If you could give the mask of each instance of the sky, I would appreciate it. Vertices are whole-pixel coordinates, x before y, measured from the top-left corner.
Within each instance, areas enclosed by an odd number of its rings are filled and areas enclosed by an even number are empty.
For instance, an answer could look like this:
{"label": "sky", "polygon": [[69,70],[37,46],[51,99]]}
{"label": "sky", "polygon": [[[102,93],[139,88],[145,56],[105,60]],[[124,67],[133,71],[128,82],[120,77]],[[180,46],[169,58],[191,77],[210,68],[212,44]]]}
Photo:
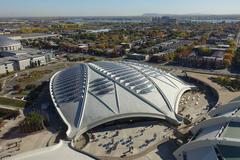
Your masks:
{"label": "sky", "polygon": [[240,0],[0,0],[0,17],[20,17],[51,16],[138,16],[147,13],[172,14],[240,14]]}

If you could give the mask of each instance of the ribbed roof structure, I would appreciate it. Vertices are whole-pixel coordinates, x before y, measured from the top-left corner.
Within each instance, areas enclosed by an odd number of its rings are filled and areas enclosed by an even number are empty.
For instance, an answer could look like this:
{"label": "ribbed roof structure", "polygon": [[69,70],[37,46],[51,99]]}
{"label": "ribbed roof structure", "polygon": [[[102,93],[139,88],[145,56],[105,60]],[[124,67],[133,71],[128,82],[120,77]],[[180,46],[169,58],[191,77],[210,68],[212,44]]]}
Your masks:
{"label": "ribbed roof structure", "polygon": [[116,120],[125,118],[144,117],[163,119],[176,124],[180,123],[176,115],[178,108],[179,99],[184,92],[191,89],[193,86],[187,84],[176,77],[170,74],[146,65],[123,62],[94,62],[96,63],[81,64],[57,73],[51,78],[50,89],[52,99],[60,115],[68,126],[67,136],[72,137],[78,133],[81,134],[99,125]]}

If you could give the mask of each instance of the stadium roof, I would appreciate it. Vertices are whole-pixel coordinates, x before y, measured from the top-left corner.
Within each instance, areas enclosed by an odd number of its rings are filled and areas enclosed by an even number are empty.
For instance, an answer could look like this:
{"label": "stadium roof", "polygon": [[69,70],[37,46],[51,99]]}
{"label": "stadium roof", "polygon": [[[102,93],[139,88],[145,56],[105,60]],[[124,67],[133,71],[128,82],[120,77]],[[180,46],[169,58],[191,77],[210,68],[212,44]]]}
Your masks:
{"label": "stadium roof", "polygon": [[16,45],[21,45],[21,43],[17,41],[16,41],[4,36],[0,36],[0,47],[4,47]]}
{"label": "stadium roof", "polygon": [[9,158],[9,160],[49,160],[55,159],[60,160],[96,160],[96,158],[95,157],[91,157],[87,155],[75,150],[70,147],[70,145],[68,141],[63,141],[61,140],[58,144],[51,146],[34,150],[28,152],[24,152]]}
{"label": "stadium roof", "polygon": [[51,78],[50,87],[51,95],[54,103],[60,115],[68,126],[67,136],[72,137],[78,133],[81,134],[99,125],[116,120],[125,118],[144,117],[164,119],[176,124],[180,123],[177,117],[178,105],[180,98],[185,91],[190,90],[193,86],[189,85],[172,75],[163,71],[144,65],[134,63],[120,62],[94,62],[96,63],[81,64],[57,73]]}
{"label": "stadium roof", "polygon": [[179,160],[183,159],[187,160],[195,159],[193,160],[224,159],[228,160],[235,159],[240,159],[240,151],[239,153],[240,147],[240,124],[239,107],[240,101],[233,101],[226,105],[216,109],[210,112],[210,113],[213,118],[202,122],[196,126],[191,129],[192,134],[194,135],[190,142],[185,144],[178,149],[174,153],[175,157]]}
{"label": "stadium roof", "polygon": [[236,100],[237,101],[233,101],[223,106],[219,106],[215,109],[209,112],[209,115],[212,117],[228,116],[236,116],[240,117],[240,101]]}

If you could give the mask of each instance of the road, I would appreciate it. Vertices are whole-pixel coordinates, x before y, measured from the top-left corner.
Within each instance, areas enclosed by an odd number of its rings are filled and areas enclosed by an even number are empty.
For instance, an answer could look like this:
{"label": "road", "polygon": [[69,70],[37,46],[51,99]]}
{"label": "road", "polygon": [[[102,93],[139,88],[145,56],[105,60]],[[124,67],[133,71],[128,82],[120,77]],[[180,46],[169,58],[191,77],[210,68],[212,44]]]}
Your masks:
{"label": "road", "polygon": [[188,72],[195,72],[207,74],[218,75],[233,76],[235,76],[239,74],[232,73],[229,71],[227,70],[229,69],[215,70],[201,69],[191,68],[179,66],[169,65],[158,65],[159,67],[169,69],[176,69]]}
{"label": "road", "polygon": [[153,63],[137,61],[132,60],[128,60],[128,62],[132,62],[144,64],[152,66],[157,68],[164,69],[169,70],[167,69],[180,70],[188,72],[194,72],[206,74],[216,75],[233,76],[239,75],[240,74],[231,73],[231,72],[227,70],[229,69],[216,70],[200,69],[186,67],[171,65],[163,64]]}

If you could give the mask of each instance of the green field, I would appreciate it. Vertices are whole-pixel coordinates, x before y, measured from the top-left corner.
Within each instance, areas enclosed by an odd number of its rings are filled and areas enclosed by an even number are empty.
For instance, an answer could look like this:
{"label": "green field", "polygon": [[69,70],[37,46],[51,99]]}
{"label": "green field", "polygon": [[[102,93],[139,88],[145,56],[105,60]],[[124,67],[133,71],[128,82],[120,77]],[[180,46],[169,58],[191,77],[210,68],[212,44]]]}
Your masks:
{"label": "green field", "polygon": [[29,75],[25,75],[21,77],[20,77],[16,80],[21,83],[25,83],[26,84],[34,82],[42,78],[44,75],[52,73],[54,71],[50,70],[46,69],[47,70],[34,71],[30,72],[30,73]]}
{"label": "green field", "polygon": [[0,97],[0,105],[4,105],[16,107],[20,108],[24,108],[24,107],[26,103],[25,101],[18,100],[6,98],[4,97]]}

